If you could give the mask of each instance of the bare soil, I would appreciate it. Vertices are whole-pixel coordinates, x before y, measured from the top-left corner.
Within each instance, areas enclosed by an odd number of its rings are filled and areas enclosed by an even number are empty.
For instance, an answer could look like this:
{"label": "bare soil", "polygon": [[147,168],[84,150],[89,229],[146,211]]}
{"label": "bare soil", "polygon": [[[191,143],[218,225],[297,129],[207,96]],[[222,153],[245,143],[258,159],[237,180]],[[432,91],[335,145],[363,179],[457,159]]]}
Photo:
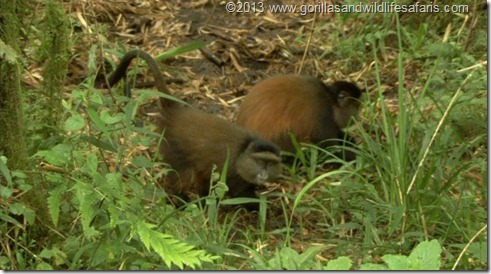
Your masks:
{"label": "bare soil", "polygon": [[[325,45],[325,38],[334,30],[339,31],[332,22],[334,14],[317,14],[315,20],[312,14],[304,16],[298,13],[273,13],[269,12],[245,13],[229,13],[219,1],[210,0],[194,1],[167,0],[163,1],[144,1],[140,0],[122,1],[90,0],[76,3],[70,6],[72,18],[81,25],[81,31],[92,33],[91,39],[98,39],[93,34],[99,31],[101,36],[124,49],[141,48],[156,56],[170,49],[198,41],[205,41],[204,55],[199,49],[165,61],[165,74],[171,90],[177,96],[210,113],[214,113],[233,121],[241,98],[253,84],[272,75],[300,73],[314,75],[328,81],[335,79],[324,79],[326,69],[337,78],[345,80],[353,77],[355,81],[361,76],[357,71],[346,75],[336,67],[335,59],[329,58],[332,45]],[[75,57],[73,65],[83,69],[87,63],[87,43],[79,43],[75,52],[82,53]],[[299,4],[306,1],[267,1],[267,4]],[[79,69],[80,75],[72,75],[73,79],[83,80],[88,71]],[[117,61],[117,57],[107,55],[103,57]]]}

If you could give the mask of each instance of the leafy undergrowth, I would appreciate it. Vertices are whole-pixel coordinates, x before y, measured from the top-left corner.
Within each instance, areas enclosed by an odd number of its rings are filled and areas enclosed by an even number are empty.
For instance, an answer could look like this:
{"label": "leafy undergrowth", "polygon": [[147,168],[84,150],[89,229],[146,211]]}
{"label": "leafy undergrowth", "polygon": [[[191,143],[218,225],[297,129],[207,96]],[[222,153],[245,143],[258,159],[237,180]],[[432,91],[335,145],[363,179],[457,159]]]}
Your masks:
{"label": "leafy undergrowth", "polygon": [[[257,252],[251,249],[254,269],[271,270],[351,270],[353,265],[352,261],[349,257],[341,256],[326,263],[321,263],[314,258],[324,247],[312,247],[299,254],[291,248],[287,247],[275,251],[273,258],[267,259]],[[442,250],[440,245],[436,239],[430,242],[424,241],[414,248],[409,256],[401,255],[386,255],[382,256],[383,263],[380,264],[368,263],[361,264],[359,270],[439,270],[441,265],[440,255]]]}
{"label": "leafy undergrowth", "polygon": [[[188,6],[170,1],[161,9],[128,8],[126,2],[120,6],[88,1],[87,12],[73,15],[93,18],[85,21],[71,20],[77,41],[74,51],[79,52],[69,70],[73,73],[65,106],[64,126],[54,138],[43,140],[35,133],[42,121],[36,121],[35,108],[28,109],[31,152],[39,169],[34,172],[7,169],[5,156],[0,159],[0,172],[7,183],[1,185],[1,237],[0,269],[108,270],[199,269],[344,270],[348,269],[381,270],[487,269],[487,80],[486,14],[476,2],[469,4],[472,12],[449,14],[335,14],[317,18],[309,41],[310,23],[295,15],[277,15],[276,21],[264,16],[255,17],[247,24],[258,26],[254,37],[235,22],[241,17],[217,14],[230,22],[230,38],[213,44],[209,38],[224,39],[217,28],[203,28],[202,32],[214,35],[201,37],[177,17],[191,14],[187,20],[203,22],[202,15],[222,5],[203,4],[195,15]],[[304,72],[326,79],[352,78],[366,88],[361,116],[349,130],[359,144],[357,162],[345,163],[312,146],[303,146],[294,164],[285,166],[284,178],[268,185],[268,191],[260,197],[259,212],[248,212],[233,205],[247,201],[223,199],[219,173],[209,180],[218,183],[208,198],[176,207],[159,183],[171,169],[158,156],[155,148],[162,139],[153,130],[150,118],[141,114],[141,109],[151,109],[155,91],[140,87],[148,68],[140,63],[132,66],[130,77],[135,83],[134,98],[127,100],[119,87],[109,90],[99,88],[104,60],[110,67],[129,48],[136,44],[158,56],[168,48],[155,48],[160,38],[180,42],[176,47],[200,40],[226,60],[224,67],[211,69],[196,61],[196,51],[177,50],[165,61],[172,88],[183,98],[210,112],[232,119],[245,79],[265,78],[264,74],[288,73],[304,65]],[[39,220],[33,209],[19,202],[33,184],[42,184],[48,201],[50,220]],[[29,228],[35,220],[49,227],[50,236],[34,239]],[[157,20],[148,28],[153,39],[133,30],[147,26],[149,17]],[[308,45],[310,54],[304,63],[294,52]],[[127,12],[111,32],[107,22],[116,21],[120,8]],[[36,54],[35,37],[28,37],[29,58]],[[142,18],[136,26],[128,23],[135,14]],[[169,23],[163,34],[156,32],[164,21]],[[295,32],[284,26],[302,26]]]}

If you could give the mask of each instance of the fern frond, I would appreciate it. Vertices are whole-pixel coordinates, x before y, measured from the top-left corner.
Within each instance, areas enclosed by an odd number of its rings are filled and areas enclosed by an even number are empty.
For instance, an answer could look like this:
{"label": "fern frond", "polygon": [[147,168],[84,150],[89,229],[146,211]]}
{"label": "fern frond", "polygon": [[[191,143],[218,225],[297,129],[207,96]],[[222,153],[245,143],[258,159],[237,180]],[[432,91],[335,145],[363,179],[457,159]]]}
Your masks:
{"label": "fern frond", "polygon": [[89,240],[101,233],[89,225],[90,224],[95,214],[95,209],[94,211],[93,205],[98,201],[98,197],[92,188],[82,182],[79,182],[74,186],[76,194],[80,204],[79,212],[81,219],[82,226],[84,234]]}
{"label": "fern frond", "polygon": [[158,254],[167,266],[169,269],[173,264],[183,270],[185,265],[195,269],[202,266],[202,262],[214,262],[212,261],[218,258],[209,254],[202,250],[195,250],[194,246],[181,241],[175,238],[171,235],[165,234],[154,230],[156,226],[136,219],[133,223],[133,227],[146,248],[150,251],[152,249]]}
{"label": "fern frond", "polygon": [[47,200],[49,213],[54,225],[55,226],[59,225],[58,224],[60,209],[60,203],[62,195],[66,190],[66,184],[61,184],[60,186],[49,192],[49,196]]}

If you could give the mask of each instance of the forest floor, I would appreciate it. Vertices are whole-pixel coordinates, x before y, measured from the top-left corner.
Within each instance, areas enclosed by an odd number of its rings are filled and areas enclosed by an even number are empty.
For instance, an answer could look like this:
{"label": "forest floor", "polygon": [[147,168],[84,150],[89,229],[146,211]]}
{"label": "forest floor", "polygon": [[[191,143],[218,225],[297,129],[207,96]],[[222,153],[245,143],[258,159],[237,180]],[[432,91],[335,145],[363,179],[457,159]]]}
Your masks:
{"label": "forest floor", "polygon": [[[410,145],[412,155],[421,156],[420,146],[430,122],[419,123],[424,120],[433,121],[440,119],[442,111],[435,106],[445,90],[455,91],[464,82],[455,75],[483,60],[471,60],[471,47],[478,36],[478,15],[464,22],[477,22],[472,26],[468,23],[462,23],[462,29],[469,29],[469,34],[463,38],[452,20],[460,22],[458,17],[445,17],[441,24],[431,25],[425,14],[401,15],[400,22],[413,32],[404,33],[406,51],[402,53],[397,31],[394,16],[376,14],[363,17],[349,14],[318,13],[314,14],[257,12],[253,13],[227,12],[222,4],[215,0],[182,1],[178,0],[90,0],[70,2],[64,6],[72,21],[74,35],[72,60],[68,68],[67,94],[89,78],[90,48],[97,47],[96,61],[99,75],[107,76],[124,53],[135,48],[143,49],[153,56],[157,56],[169,50],[200,41],[205,42],[205,47],[172,57],[159,63],[172,94],[205,112],[215,114],[233,122],[242,98],[254,84],[273,75],[288,74],[305,74],[318,77],[326,82],[338,80],[352,81],[366,90],[362,98],[368,102],[372,116],[365,116],[363,109],[359,123],[363,129],[374,129],[387,121],[398,122],[398,92],[403,85],[408,98],[422,94],[430,97],[431,101],[416,111],[419,120],[405,126],[420,134],[414,139],[407,137],[407,142],[420,142]],[[323,191],[339,182],[323,182],[310,190],[303,209],[296,211],[291,227],[296,233],[291,236],[283,230],[295,197],[308,183],[306,178],[300,178],[298,183],[280,182],[271,187],[281,194],[284,203],[274,202],[277,197],[269,198],[266,231],[270,231],[266,245],[272,250],[288,237],[294,250],[303,251],[314,245],[324,245],[328,247],[315,258],[325,261],[341,254],[350,255],[356,259],[370,256],[369,261],[379,263],[383,254],[410,250],[423,234],[419,229],[411,243],[395,242],[402,237],[397,230],[387,232],[392,221],[386,212],[396,215],[391,198],[394,194],[381,187],[378,158],[372,157],[368,162],[371,170],[360,170],[360,180],[342,189]],[[236,229],[257,232],[258,215],[245,213],[238,218]],[[460,46],[457,50],[441,39],[450,28]],[[387,162],[383,167],[391,171],[392,154],[381,144],[384,154],[379,153],[380,159]],[[476,168],[469,171],[474,177],[478,187],[486,183],[481,169]],[[439,58],[446,60],[456,73],[447,75],[435,60]],[[372,191],[388,194],[379,196],[390,201],[381,205],[371,199]],[[298,4],[312,1],[276,0],[267,4]],[[401,155],[402,168],[417,164],[415,160]],[[382,100],[385,100],[386,113],[392,120],[380,119]],[[455,65],[456,57],[451,54],[465,56],[462,67]],[[476,149],[475,156],[485,159],[486,149]],[[143,70],[146,74],[140,82],[152,82],[148,70]],[[437,86],[439,93],[425,92],[429,85]],[[370,220],[373,207],[383,213]],[[393,138],[397,139],[400,125],[396,123]],[[478,88],[473,88],[485,97],[480,80]],[[368,140],[374,132],[383,132],[377,128],[366,134]],[[316,176],[328,170],[317,166]],[[380,144],[390,138],[380,133]],[[407,178],[414,170],[408,169],[408,174],[397,174]],[[358,212],[350,211],[354,204],[358,205]],[[487,198],[478,197],[479,203],[487,202]],[[432,49],[434,53],[428,54],[422,50]],[[392,146],[397,146],[399,140],[392,140]],[[336,216],[325,214],[332,209]],[[419,106],[408,104],[408,110]],[[324,221],[324,227],[319,228],[320,220]],[[385,235],[388,239],[380,239],[378,235]],[[447,179],[446,169],[441,176]],[[336,223],[337,227],[332,229],[331,223]],[[391,229],[400,225],[397,221]],[[420,226],[418,219],[414,226]],[[400,78],[405,82],[399,85]]]}
{"label": "forest floor", "polygon": [[[83,31],[89,31],[98,24],[107,25],[107,31],[101,33],[109,41],[126,49],[139,48],[145,50],[154,56],[161,54],[170,49],[202,40],[206,45],[203,49],[210,58],[198,50],[180,55],[164,62],[166,79],[174,95],[210,113],[215,113],[233,121],[242,97],[252,85],[273,75],[298,73],[316,76],[327,82],[337,80],[350,80],[369,88],[375,83],[363,77],[367,71],[367,67],[358,66],[354,71],[352,66],[340,64],[349,60],[336,60],[331,51],[333,46],[340,37],[333,38],[333,44],[325,44],[326,38],[333,33],[339,33],[339,27],[334,25],[333,14],[318,14],[313,25],[313,16],[303,16],[298,13],[228,13],[222,5],[211,5],[209,1],[135,1],[85,1],[73,6],[71,14],[75,20],[87,23],[82,25]],[[86,67],[88,55],[82,54],[74,58],[72,65],[80,69],[70,69],[75,84],[85,78],[88,72],[82,68]],[[87,43],[77,43],[75,52],[86,52]],[[341,27],[346,34],[357,25]],[[298,3],[298,1],[281,1],[284,3]],[[280,1],[267,1],[272,4]],[[309,44],[305,44],[307,36]]]}

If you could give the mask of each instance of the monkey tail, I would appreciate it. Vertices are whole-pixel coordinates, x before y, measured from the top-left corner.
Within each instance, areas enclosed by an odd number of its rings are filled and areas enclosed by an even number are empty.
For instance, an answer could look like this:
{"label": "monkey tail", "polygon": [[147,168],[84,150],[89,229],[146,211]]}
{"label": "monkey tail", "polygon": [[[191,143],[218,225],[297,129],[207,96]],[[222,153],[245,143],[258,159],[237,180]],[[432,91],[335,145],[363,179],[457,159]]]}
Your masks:
{"label": "monkey tail", "polygon": [[[128,67],[133,59],[139,57],[145,60],[151,71],[154,76],[156,86],[159,91],[163,93],[168,95],[170,94],[165,83],[162,73],[160,71],[156,62],[151,55],[144,51],[139,49],[134,49],[125,54],[120,63],[114,72],[110,76],[108,80],[110,88],[118,82],[124,77],[126,77],[126,72]],[[176,102],[166,98],[160,97],[160,102],[163,107],[172,107],[176,106]],[[127,87],[127,95],[131,95],[130,94]]]}

